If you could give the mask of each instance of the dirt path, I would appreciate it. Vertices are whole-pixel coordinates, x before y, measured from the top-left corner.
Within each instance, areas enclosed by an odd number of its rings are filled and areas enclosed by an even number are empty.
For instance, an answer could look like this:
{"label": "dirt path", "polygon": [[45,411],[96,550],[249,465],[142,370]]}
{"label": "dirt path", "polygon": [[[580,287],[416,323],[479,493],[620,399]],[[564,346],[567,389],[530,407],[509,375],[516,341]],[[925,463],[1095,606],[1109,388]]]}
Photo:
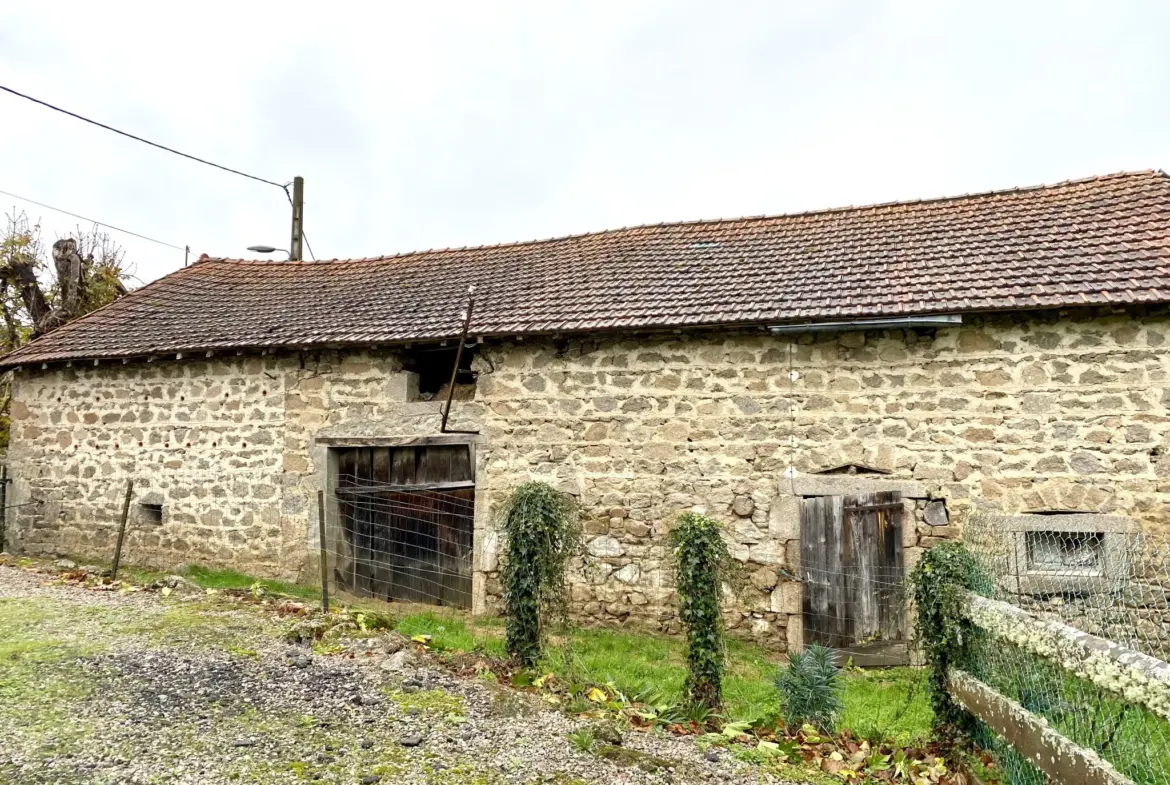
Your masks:
{"label": "dirt path", "polygon": [[634,751],[623,765],[574,748],[567,735],[583,723],[533,704],[526,695],[476,679],[457,679],[422,662],[400,666],[373,643],[357,658],[315,655],[308,647],[287,645],[277,636],[284,623],[257,608],[212,597],[184,601],[143,592],[101,591],[57,583],[53,576],[0,565],[0,781],[7,783],[199,783],[408,783],[490,785],[509,783],[764,783],[777,781],[718,752],[713,761],[689,739],[646,733],[625,733],[622,748]]}

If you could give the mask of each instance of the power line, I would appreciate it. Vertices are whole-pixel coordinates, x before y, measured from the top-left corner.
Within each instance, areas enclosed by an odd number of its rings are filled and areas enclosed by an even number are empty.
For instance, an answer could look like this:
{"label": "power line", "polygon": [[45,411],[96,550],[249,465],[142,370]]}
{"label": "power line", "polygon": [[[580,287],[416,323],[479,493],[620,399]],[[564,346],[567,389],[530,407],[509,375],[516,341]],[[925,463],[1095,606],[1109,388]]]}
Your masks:
{"label": "power line", "polygon": [[287,189],[284,185],[209,161],[174,149],[121,130],[54,105],[0,84],[1,90],[95,126],[197,162],[231,173],[280,188],[287,193]]}
{"label": "power line", "polygon": [[[284,192],[291,206],[292,198],[287,185],[275,182],[200,158],[121,130],[13,89],[0,84],[0,90],[25,99],[52,110],[145,144],[224,171],[279,188]],[[302,228],[301,235],[311,257],[315,260],[315,254]],[[40,205],[49,209],[58,209],[45,205]],[[105,224],[100,224],[114,229]],[[25,200],[36,204],[31,200]]]}
{"label": "power line", "polygon": [[187,251],[186,247],[179,246],[131,231],[120,228],[110,224],[93,219],[12,193],[0,190],[0,194],[51,210],[100,226],[180,251]]}

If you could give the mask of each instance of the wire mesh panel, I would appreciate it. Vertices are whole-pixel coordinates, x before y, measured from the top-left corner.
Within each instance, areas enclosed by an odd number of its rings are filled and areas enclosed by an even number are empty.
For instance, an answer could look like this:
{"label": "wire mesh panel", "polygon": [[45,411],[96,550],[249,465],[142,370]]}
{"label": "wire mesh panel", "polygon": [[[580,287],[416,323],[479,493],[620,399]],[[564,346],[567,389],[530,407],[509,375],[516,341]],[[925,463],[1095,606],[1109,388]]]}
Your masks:
{"label": "wire mesh panel", "polygon": [[[1025,527],[1015,518],[978,512],[965,523],[964,539],[982,567],[976,591],[1026,610],[1043,620],[1056,621],[1164,661],[1170,651],[1170,543],[1159,535],[1092,526],[1090,517],[1081,516],[1070,524],[1056,517],[1049,522],[1034,515]],[[1081,668],[1077,673],[1047,655],[984,631],[970,644],[968,669],[972,675],[1046,720],[1054,729],[1082,747],[1094,750],[1126,776],[1141,785],[1170,782],[1170,709],[1150,699],[1137,683],[1106,680]],[[1044,783],[1043,774],[984,726],[977,741],[996,753],[1012,785]],[[1048,650],[1061,652],[1060,642]]]}
{"label": "wire mesh panel", "polygon": [[339,451],[337,484],[334,490],[335,531],[326,541],[333,553],[331,574],[339,590],[386,600],[471,607],[474,502],[474,487],[469,449],[465,444],[428,446],[374,447],[353,448]]}
{"label": "wire mesh panel", "polygon": [[435,491],[364,491],[339,489],[336,498],[338,536],[326,538],[332,542],[330,563],[335,586],[350,593],[392,601],[426,603],[471,608],[474,503],[473,490]]}

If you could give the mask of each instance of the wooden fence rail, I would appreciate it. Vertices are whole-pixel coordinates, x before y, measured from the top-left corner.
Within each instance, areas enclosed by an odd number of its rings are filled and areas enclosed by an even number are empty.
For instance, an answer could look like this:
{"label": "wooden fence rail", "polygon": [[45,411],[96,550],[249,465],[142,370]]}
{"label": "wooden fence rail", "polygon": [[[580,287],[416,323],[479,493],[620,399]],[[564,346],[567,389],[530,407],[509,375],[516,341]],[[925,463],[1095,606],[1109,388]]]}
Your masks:
{"label": "wooden fence rail", "polygon": [[[1065,672],[1088,682],[1130,704],[1142,706],[1157,716],[1170,721],[1170,664],[1054,620],[1044,619],[1018,607],[972,594],[969,598],[969,618],[975,625],[995,637],[1058,666]],[[1073,742],[1052,728],[1047,721],[963,670],[953,670],[948,677],[948,691],[957,702],[1015,748],[1018,753],[1059,784],[1125,785],[1132,782],[1098,754]]]}

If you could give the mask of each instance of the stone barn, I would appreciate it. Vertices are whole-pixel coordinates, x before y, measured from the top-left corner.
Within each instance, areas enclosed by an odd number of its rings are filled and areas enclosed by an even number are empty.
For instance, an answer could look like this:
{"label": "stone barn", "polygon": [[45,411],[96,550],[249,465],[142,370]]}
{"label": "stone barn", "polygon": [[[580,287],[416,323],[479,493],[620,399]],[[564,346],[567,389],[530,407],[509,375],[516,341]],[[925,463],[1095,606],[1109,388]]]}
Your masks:
{"label": "stone barn", "polygon": [[[196,562],[291,579],[318,580],[318,491],[322,492],[333,577],[351,589],[493,611],[499,607],[497,510],[512,488],[528,479],[545,479],[580,502],[588,550],[574,567],[572,599],[583,621],[673,631],[677,625],[664,536],[681,511],[697,509],[722,520],[749,580],[728,598],[729,626],[738,635],[793,649],[808,641],[899,644],[907,625],[887,595],[923,548],[958,534],[965,513],[980,504],[1011,513],[1078,513],[1076,532],[1132,526],[1166,531],[1170,481],[1170,177],[1150,170],[969,196],[776,216],[644,226],[533,242],[313,263],[204,258],[3,358],[13,380],[8,527],[10,549],[110,559],[127,484],[134,481],[124,559],[162,567]],[[1030,514],[1034,527],[1059,517]]]}

